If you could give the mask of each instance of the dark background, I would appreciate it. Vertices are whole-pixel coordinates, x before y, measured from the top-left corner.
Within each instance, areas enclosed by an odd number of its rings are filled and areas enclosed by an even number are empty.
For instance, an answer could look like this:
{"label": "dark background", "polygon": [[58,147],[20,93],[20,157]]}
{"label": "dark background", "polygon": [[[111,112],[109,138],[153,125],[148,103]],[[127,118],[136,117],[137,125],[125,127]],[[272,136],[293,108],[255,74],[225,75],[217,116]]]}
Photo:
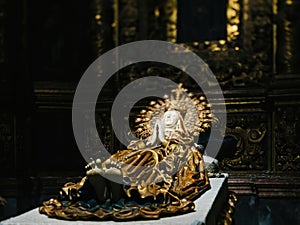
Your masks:
{"label": "dark background", "polygon": [[[154,39],[184,43],[207,62],[219,81],[224,93],[228,115],[226,136],[218,157],[221,169],[230,174],[229,189],[237,194],[239,199],[235,214],[236,224],[299,224],[300,218],[299,200],[300,194],[300,145],[299,141],[300,117],[300,54],[300,30],[299,17],[300,1],[268,0],[245,1],[241,0],[195,0],[191,1],[159,0],[142,1],[134,0],[0,0],[0,195],[7,200],[7,204],[0,207],[0,219],[19,214],[37,206],[43,201],[56,194],[61,186],[68,181],[78,181],[79,177],[84,175],[85,163],[76,145],[72,130],[71,115],[72,100],[76,86],[85,69],[100,55],[116,46],[137,40]],[[170,78],[177,82],[183,82],[185,86],[196,93],[201,93],[198,86],[182,73],[168,67],[149,63],[126,68],[113,76],[102,91],[97,104],[96,117],[99,134],[112,153],[120,147],[111,130],[110,119],[110,108],[114,97],[123,86],[142,75],[162,75]],[[236,33],[228,33],[228,25],[236,27]],[[177,21],[172,20],[175,11]],[[173,36],[177,29],[177,37]]]}

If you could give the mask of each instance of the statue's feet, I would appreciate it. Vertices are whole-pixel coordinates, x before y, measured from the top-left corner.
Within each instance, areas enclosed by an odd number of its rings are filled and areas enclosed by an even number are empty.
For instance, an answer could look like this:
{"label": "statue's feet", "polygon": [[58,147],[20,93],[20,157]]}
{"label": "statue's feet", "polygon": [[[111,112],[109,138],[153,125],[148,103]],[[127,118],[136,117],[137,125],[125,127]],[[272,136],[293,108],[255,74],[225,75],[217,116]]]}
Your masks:
{"label": "statue's feet", "polygon": [[112,160],[108,159],[103,163],[102,164],[100,159],[98,159],[92,164],[88,164],[88,167],[91,169],[88,169],[87,173],[88,177],[90,175],[98,174],[102,175],[106,175],[121,176],[122,174],[121,169],[119,163],[120,162],[116,160]]}

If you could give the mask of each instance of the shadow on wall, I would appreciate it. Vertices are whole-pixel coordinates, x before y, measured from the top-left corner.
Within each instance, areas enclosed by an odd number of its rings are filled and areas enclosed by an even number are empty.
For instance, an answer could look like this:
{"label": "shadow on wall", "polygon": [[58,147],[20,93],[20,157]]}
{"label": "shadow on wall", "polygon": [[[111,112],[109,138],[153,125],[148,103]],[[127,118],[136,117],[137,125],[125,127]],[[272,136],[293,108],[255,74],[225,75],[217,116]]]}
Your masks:
{"label": "shadow on wall", "polygon": [[255,196],[239,196],[234,216],[235,224],[238,225],[292,225],[300,225],[300,199],[267,199],[259,198]]}

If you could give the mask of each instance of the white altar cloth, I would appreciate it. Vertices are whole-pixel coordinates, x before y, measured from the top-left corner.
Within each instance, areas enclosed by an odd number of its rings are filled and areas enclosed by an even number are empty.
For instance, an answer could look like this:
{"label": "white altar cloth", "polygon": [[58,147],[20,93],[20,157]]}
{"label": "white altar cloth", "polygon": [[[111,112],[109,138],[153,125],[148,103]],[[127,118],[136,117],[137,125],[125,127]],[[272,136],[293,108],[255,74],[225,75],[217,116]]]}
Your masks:
{"label": "white altar cloth", "polygon": [[157,220],[144,220],[124,222],[124,221],[117,222],[111,221],[71,221],[61,220],[49,218],[45,215],[40,214],[37,208],[25,213],[15,217],[8,219],[4,221],[0,222],[0,225],[124,225],[183,225],[214,225],[217,223],[217,219],[225,201],[226,201],[227,191],[227,181],[228,175],[223,173],[224,177],[220,178],[210,178],[211,189],[207,191],[199,198],[195,202],[195,211],[185,214],[168,217],[164,217]]}

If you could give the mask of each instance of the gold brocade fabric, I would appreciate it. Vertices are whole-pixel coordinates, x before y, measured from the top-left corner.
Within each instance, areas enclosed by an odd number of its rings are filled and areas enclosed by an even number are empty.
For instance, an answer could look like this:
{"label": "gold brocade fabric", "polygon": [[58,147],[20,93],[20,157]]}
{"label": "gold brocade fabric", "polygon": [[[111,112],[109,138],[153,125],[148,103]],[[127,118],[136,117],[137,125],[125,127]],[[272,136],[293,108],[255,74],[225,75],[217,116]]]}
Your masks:
{"label": "gold brocade fabric", "polygon": [[[138,185],[130,185],[125,189],[127,196],[131,196],[130,191],[137,190],[142,198],[153,196],[155,200],[155,197],[160,194],[173,196],[173,198],[184,199],[188,200],[194,198],[200,192],[202,187],[208,184],[208,180],[206,176],[204,163],[202,160],[202,156],[195,147],[192,147],[188,145],[173,144],[168,146],[166,151],[163,147],[152,150],[150,149],[144,149],[139,151],[129,150],[121,151],[113,156],[115,158],[119,160],[124,160],[127,166],[122,169],[124,178],[130,177],[130,184],[136,184]],[[139,166],[143,166],[145,165],[149,166],[149,169],[138,170]],[[145,180],[145,184],[140,184],[136,181],[142,178]],[[181,168],[177,173],[175,171]],[[170,174],[175,174],[175,176],[171,176]],[[155,183],[150,185],[146,183]],[[134,165],[133,169],[130,168]]]}
{"label": "gold brocade fabric", "polygon": [[[121,169],[122,175],[131,185],[123,185],[124,198],[117,203],[105,204],[98,203],[90,204],[88,198],[82,199],[85,191],[84,186],[89,183],[89,178],[85,177],[77,184],[68,183],[62,188],[59,198],[46,201],[40,209],[40,212],[50,217],[54,217],[72,220],[105,219],[124,220],[141,218],[156,219],[163,215],[182,213],[188,212],[194,210],[194,205],[193,200],[199,196],[210,187],[203,160],[201,153],[193,146],[187,144],[180,144],[170,141],[169,145],[155,148],[147,148],[140,150],[126,150],[120,151],[110,157],[126,163]],[[147,180],[152,180],[151,184],[147,184]],[[146,182],[137,183],[141,179]],[[138,169],[143,165],[143,169]]]}

